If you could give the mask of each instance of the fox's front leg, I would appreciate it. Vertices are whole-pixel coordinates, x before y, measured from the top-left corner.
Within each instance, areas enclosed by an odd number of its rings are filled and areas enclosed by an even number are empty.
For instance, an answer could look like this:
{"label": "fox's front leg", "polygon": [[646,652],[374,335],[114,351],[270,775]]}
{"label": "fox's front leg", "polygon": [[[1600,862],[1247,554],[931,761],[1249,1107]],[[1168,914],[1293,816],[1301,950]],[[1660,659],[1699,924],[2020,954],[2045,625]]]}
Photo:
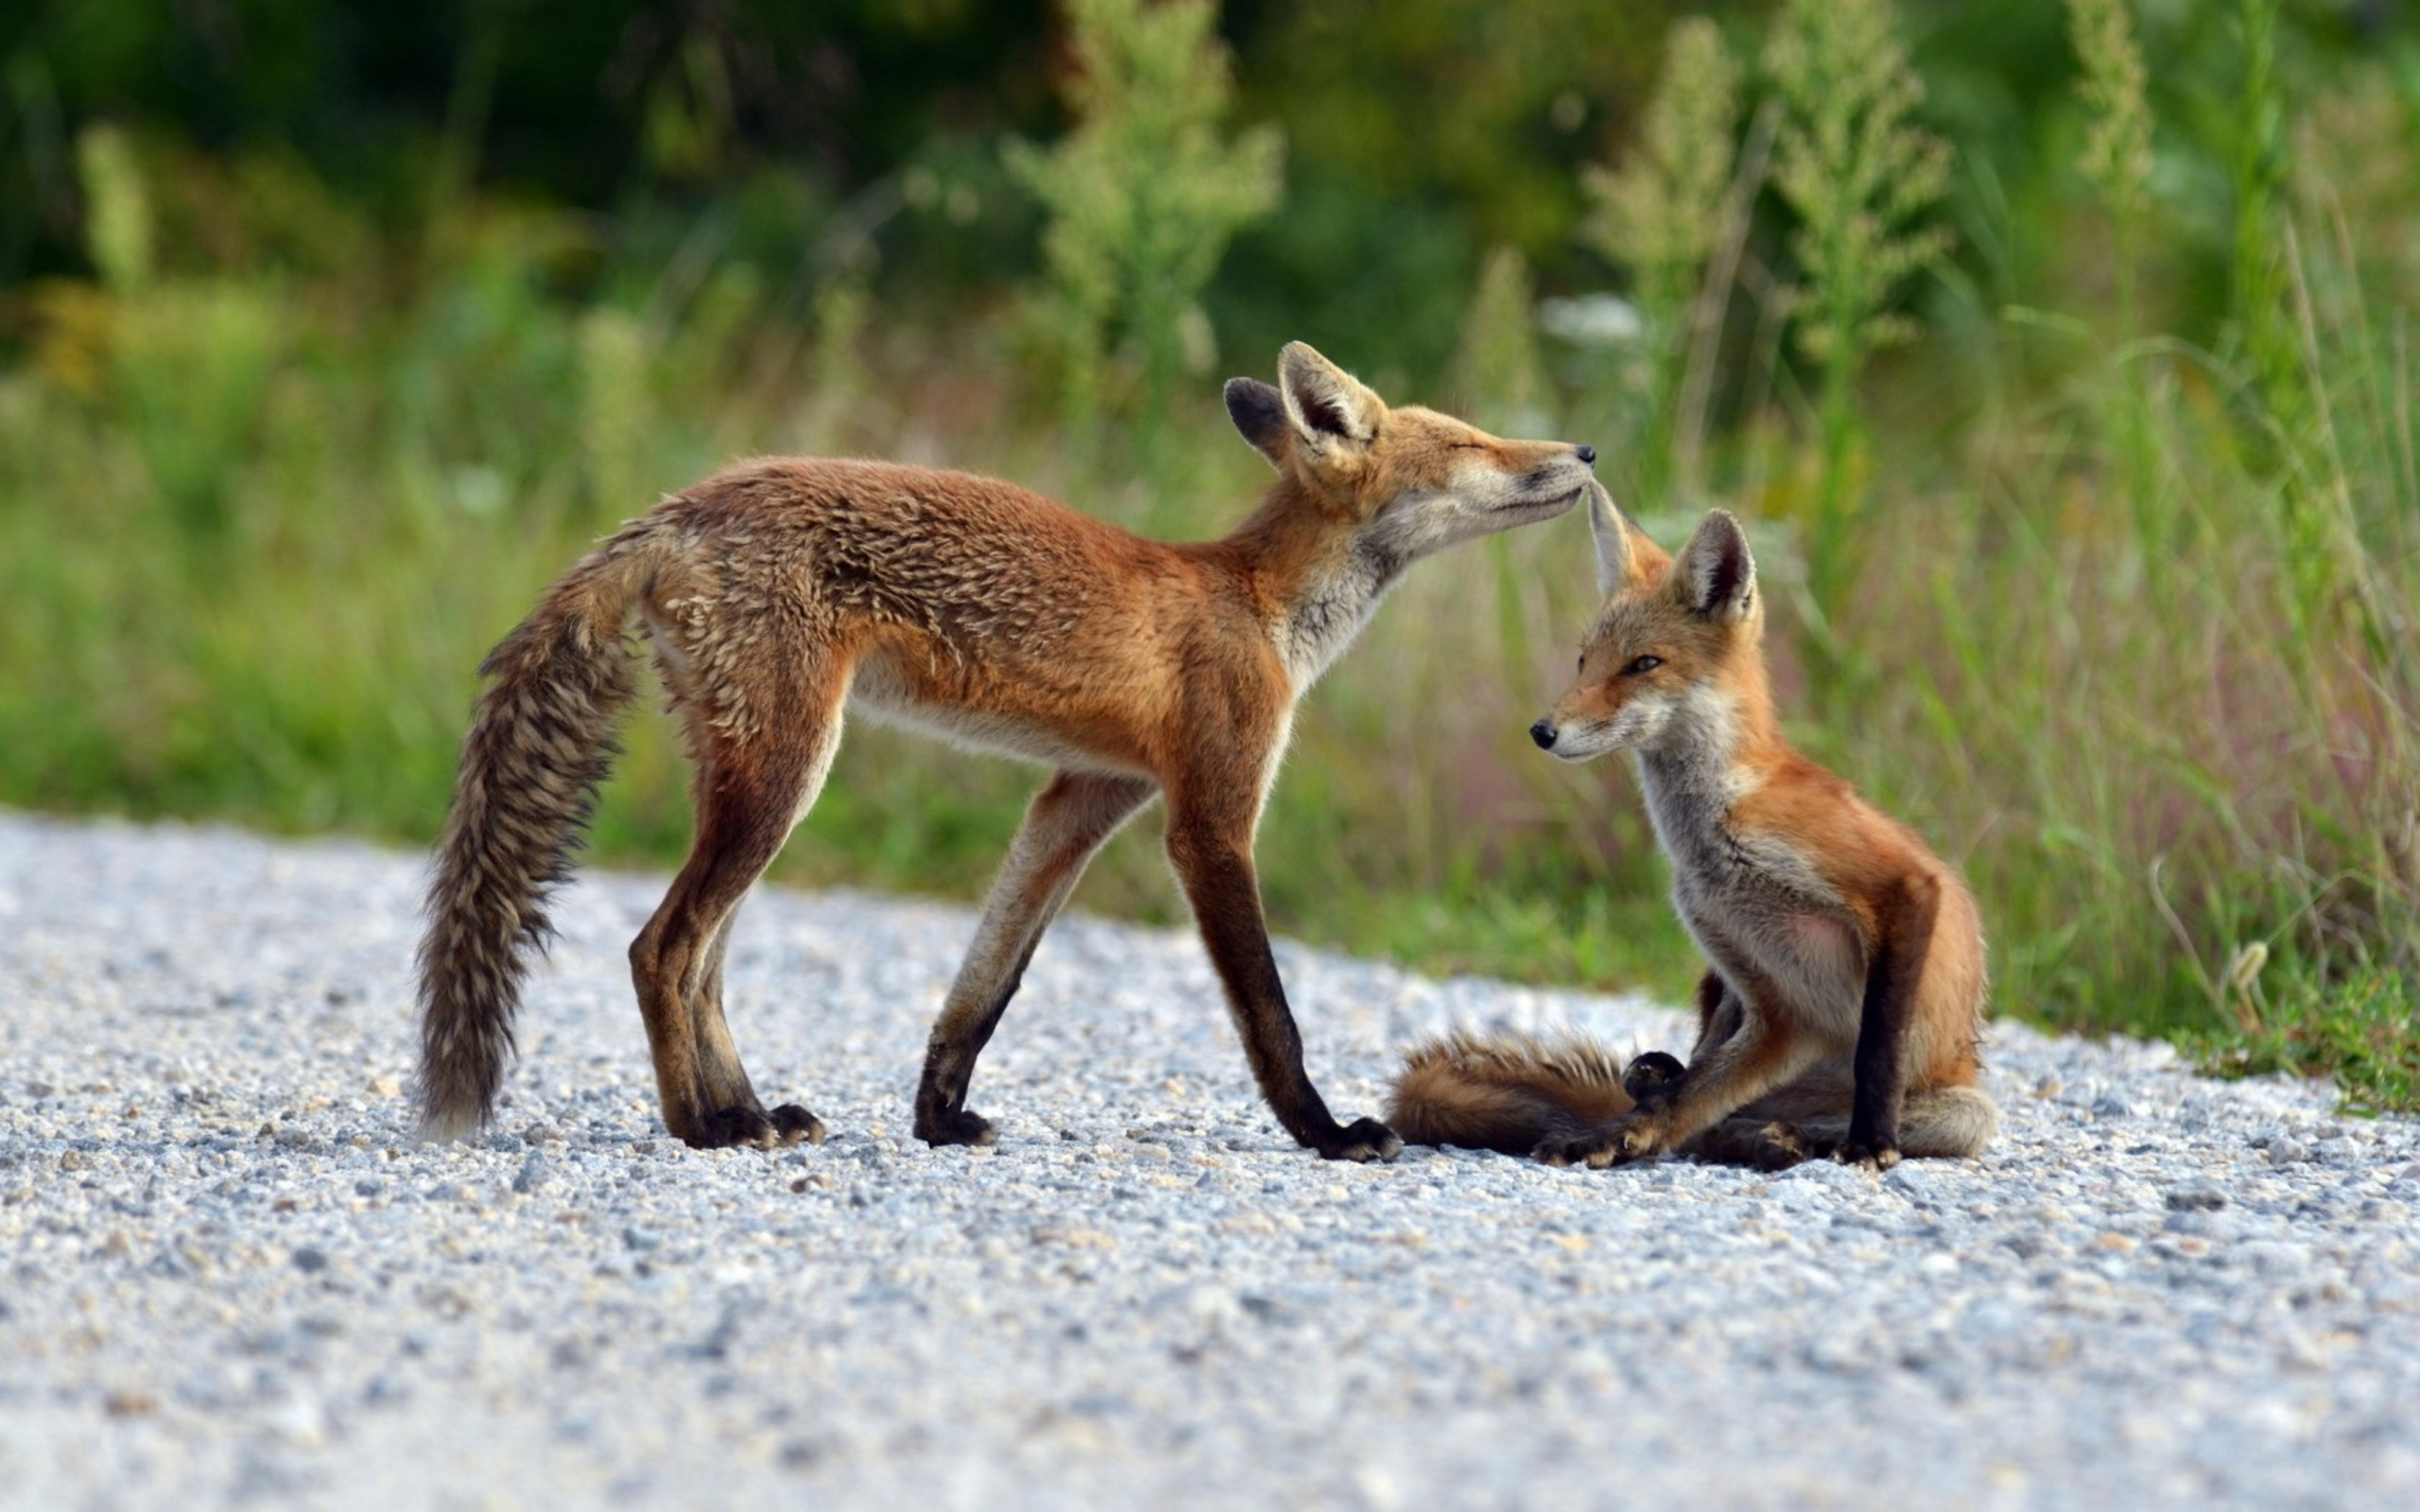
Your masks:
{"label": "fox's front leg", "polygon": [[1187,895],[1209,956],[1221,978],[1250,1063],[1267,1103],[1289,1134],[1328,1160],[1391,1160],[1401,1151],[1401,1141],[1385,1125],[1366,1116],[1340,1125],[1304,1070],[1301,1036],[1289,1009],[1267,935],[1252,854],[1250,813],[1241,824],[1172,796],[1167,844],[1171,863]]}
{"label": "fox's front leg", "polygon": [[1547,1164],[1605,1166],[1624,1163],[1670,1151],[1707,1130],[1756,1098],[1804,1074],[1822,1059],[1827,1048],[1820,1039],[1789,1021],[1780,1022],[1751,1013],[1737,1033],[1690,1065],[1659,1099],[1585,1133],[1547,1140],[1538,1146],[1534,1157]]}
{"label": "fox's front leg", "polygon": [[964,1107],[973,1069],[1019,985],[1043,933],[1069,897],[1091,856],[1154,791],[1143,778],[1062,771],[1034,799],[986,902],[983,918],[931,1034],[916,1101],[914,1133],[931,1144],[990,1144],[995,1137],[989,1122]]}
{"label": "fox's front leg", "polygon": [[1904,1100],[1905,1053],[1939,908],[1940,887],[1928,875],[1904,881],[1884,902],[1868,969],[1855,1056],[1855,1089],[1848,1137],[1835,1154],[1841,1162],[1886,1171],[1900,1161],[1899,1121]]}
{"label": "fox's front leg", "polygon": [[[1651,1125],[1638,1122],[1636,1116],[1663,1109],[1679,1098],[1686,1084],[1688,1068],[1668,1053],[1650,1050],[1634,1058],[1622,1073],[1621,1086],[1635,1107],[1632,1113],[1581,1135],[1562,1137],[1540,1144],[1535,1158],[1551,1164],[1569,1164],[1583,1160],[1602,1166],[1657,1152],[1643,1145]],[[1716,1050],[1737,1033],[1744,1020],[1744,1003],[1715,969],[1704,972],[1697,991],[1700,1029],[1692,1053],[1692,1063],[1707,1063]]]}

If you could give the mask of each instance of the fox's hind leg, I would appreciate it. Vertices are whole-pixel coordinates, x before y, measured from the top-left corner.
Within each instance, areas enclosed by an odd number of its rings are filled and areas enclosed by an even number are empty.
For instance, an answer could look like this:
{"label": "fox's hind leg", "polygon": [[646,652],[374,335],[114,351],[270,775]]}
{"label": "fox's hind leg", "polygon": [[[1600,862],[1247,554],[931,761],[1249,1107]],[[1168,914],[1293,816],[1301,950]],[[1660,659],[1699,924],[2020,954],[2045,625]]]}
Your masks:
{"label": "fox's hind leg", "polygon": [[[1705,1059],[1737,1032],[1744,1020],[1744,1004],[1717,972],[1710,969],[1703,974],[1697,991],[1700,1029],[1691,1056],[1692,1064]],[[1621,1073],[1621,1087],[1641,1110],[1655,1108],[1671,1101],[1680,1091],[1688,1069],[1679,1058],[1665,1051],[1646,1051],[1633,1059]]]}
{"label": "fox's hind leg", "polygon": [[976,1061],[1012,998],[1042,935],[1070,895],[1091,856],[1153,793],[1153,784],[1145,779],[1098,773],[1061,772],[1035,798],[985,904],[984,915],[933,1030],[916,1100],[914,1132],[931,1144],[988,1144],[994,1139],[990,1123],[964,1107]]}
{"label": "fox's hind leg", "polygon": [[836,674],[780,691],[777,723],[754,728],[751,741],[737,740],[692,714],[691,730],[696,759],[696,833],[689,857],[657,912],[630,949],[633,978],[647,1027],[666,1124],[672,1133],[693,1146],[781,1145],[821,1137],[822,1125],[806,1108],[791,1103],[768,1110],[758,1099],[733,1043],[720,1005],[721,968],[735,910],[819,793],[838,744],[846,678]]}
{"label": "fox's hind leg", "polygon": [[1547,1164],[1616,1165],[1679,1148],[1776,1087],[1785,1086],[1814,1068],[1827,1051],[1824,1042],[1792,1022],[1750,1015],[1737,1033],[1698,1059],[1653,1104],[1615,1120],[1582,1137],[1544,1141],[1533,1154]]}
{"label": "fox's hind leg", "polygon": [[1913,1157],[1972,1158],[1979,1155],[1999,1129],[1999,1113],[1994,1101],[1978,1086],[1943,1086],[1908,1092],[1901,1117],[1899,1147],[1903,1155]]}
{"label": "fox's hind leg", "polygon": [[1828,1152],[1832,1148],[1797,1125],[1787,1121],[1748,1117],[1727,1118],[1678,1146],[1678,1153],[1714,1163],[1745,1166],[1768,1172],[1782,1170]]}
{"label": "fox's hind leg", "polygon": [[[713,939],[700,987],[691,997],[692,1022],[700,1068],[707,1085],[707,1103],[717,1108],[751,1108],[763,1110],[736,1052],[723,1014],[723,960],[740,909],[735,904],[725,916]],[[810,1143],[822,1143],[827,1131],[820,1119],[796,1105],[783,1105],[767,1114],[775,1126],[776,1143],[793,1143],[802,1138]]]}

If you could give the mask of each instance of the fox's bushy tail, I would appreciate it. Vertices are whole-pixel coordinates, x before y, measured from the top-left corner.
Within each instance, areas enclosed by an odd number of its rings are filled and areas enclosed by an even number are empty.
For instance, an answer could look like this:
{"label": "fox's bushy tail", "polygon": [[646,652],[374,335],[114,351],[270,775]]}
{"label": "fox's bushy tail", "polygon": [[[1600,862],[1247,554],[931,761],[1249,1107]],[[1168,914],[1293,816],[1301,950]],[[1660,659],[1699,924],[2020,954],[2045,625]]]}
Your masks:
{"label": "fox's bushy tail", "polygon": [[1622,1063],[1606,1047],[1579,1035],[1552,1041],[1523,1035],[1485,1036],[1459,1031],[1411,1048],[1395,1084],[1385,1122],[1408,1143],[1458,1145],[1528,1156],[1547,1138],[1579,1135],[1630,1110],[1634,1104],[1622,1088]]}
{"label": "fox's bushy tail", "polygon": [[[1460,1032],[1413,1047],[1397,1077],[1386,1121],[1405,1142],[1530,1154],[1547,1138],[1584,1134],[1635,1106],[1623,1086],[1622,1065],[1608,1048],[1577,1033],[1552,1041],[1521,1035],[1487,1036]],[[1723,1163],[1769,1164],[1778,1149],[1767,1125],[1776,1118],[1787,1124],[1791,1159],[1829,1154],[1848,1139],[1849,1114],[1845,1091],[1826,1086],[1785,1090],[1684,1144],[1682,1152]],[[1979,1086],[1914,1088],[1906,1094],[1899,1123],[1899,1150],[1910,1158],[1972,1158],[1998,1133],[1997,1106]]]}
{"label": "fox's bushy tail", "polygon": [[553,937],[545,904],[556,886],[567,881],[600,784],[617,752],[614,730],[637,685],[623,625],[651,569],[655,553],[643,521],[600,546],[550,589],[539,605],[480,664],[491,680],[476,699],[444,830],[437,848],[425,905],[427,926],[417,955],[423,1043],[417,1092],[424,1139],[464,1138],[483,1126],[492,1112],[513,1038],[512,1022],[528,959]]}

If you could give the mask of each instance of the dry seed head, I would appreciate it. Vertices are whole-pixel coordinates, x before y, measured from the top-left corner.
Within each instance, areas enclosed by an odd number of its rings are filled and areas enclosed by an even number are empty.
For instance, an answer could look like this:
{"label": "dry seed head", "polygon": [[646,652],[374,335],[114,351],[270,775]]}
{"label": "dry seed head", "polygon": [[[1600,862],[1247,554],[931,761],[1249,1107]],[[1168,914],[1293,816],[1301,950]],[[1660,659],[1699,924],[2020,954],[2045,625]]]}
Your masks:
{"label": "dry seed head", "polygon": [[1677,21],[1668,33],[1662,79],[1647,109],[1638,145],[1617,167],[1586,169],[1582,185],[1595,207],[1582,235],[1611,259],[1630,268],[1645,286],[1664,282],[1685,290],[1694,270],[1711,251],[1721,230],[1724,201],[1733,164],[1741,67],[1725,50],[1718,26],[1708,19],[1698,17]]}
{"label": "dry seed head", "polygon": [[2125,0],[2068,0],[2070,37],[2083,71],[2077,89],[2094,114],[2078,166],[2117,215],[2129,218],[2142,210],[2151,165],[2151,114],[2146,97],[2147,75]]}
{"label": "dry seed head", "polygon": [[1817,361],[1854,367],[1865,352],[1912,337],[1913,321],[1883,313],[1896,284],[1945,256],[1950,242],[1946,227],[1912,225],[1946,190],[1951,153],[1947,144],[1911,122],[1925,91],[1907,60],[1887,0],[1790,0],[1770,40],[1764,60],[1788,110],[1775,145],[1774,181],[1802,221],[1791,244],[1808,282],[1792,296],[1803,351]]}
{"label": "dry seed head", "polygon": [[86,202],[86,225],[89,254],[111,289],[123,293],[147,282],[152,270],[154,248],[152,201],[130,136],[115,126],[98,125],[86,129],[77,140],[78,167]]}
{"label": "dry seed head", "polygon": [[1162,375],[1213,360],[1207,322],[1196,300],[1236,230],[1274,210],[1281,197],[1283,141],[1275,127],[1254,127],[1230,136],[1221,129],[1235,94],[1229,54],[1215,33],[1216,9],[1207,0],[1071,0],[1068,10],[1078,64],[1065,87],[1078,127],[1048,148],[1011,142],[1006,165],[1051,212],[1043,248],[1050,284],[1032,303],[1039,324],[1069,360],[1070,399],[1081,408],[1095,404],[1109,349],[1130,342]]}
{"label": "dry seed head", "polygon": [[1532,284],[1528,265],[1517,249],[1502,245],[1491,251],[1463,323],[1457,367],[1474,420],[1501,434],[1530,434],[1544,427],[1537,412],[1546,384],[1535,335]]}
{"label": "dry seed head", "polygon": [[600,307],[581,318],[577,332],[579,376],[579,442],[592,503],[606,510],[622,510],[639,494],[644,466],[642,447],[651,426],[648,381],[651,361],[647,334],[639,321],[622,311]]}

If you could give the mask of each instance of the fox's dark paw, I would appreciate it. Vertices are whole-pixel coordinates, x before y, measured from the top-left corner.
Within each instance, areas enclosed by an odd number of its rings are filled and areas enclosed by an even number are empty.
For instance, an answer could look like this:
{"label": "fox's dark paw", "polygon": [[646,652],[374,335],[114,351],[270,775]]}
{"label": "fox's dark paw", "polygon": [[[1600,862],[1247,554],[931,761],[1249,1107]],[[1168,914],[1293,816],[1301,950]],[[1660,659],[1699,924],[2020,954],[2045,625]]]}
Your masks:
{"label": "fox's dark paw", "polygon": [[1620,1085],[1635,1105],[1644,1105],[1664,1100],[1685,1074],[1685,1068],[1677,1057],[1662,1051],[1650,1051],[1635,1057],[1622,1074]]}
{"label": "fox's dark paw", "polygon": [[700,1131],[694,1135],[683,1135],[684,1142],[697,1148],[717,1148],[744,1146],[770,1149],[792,1145],[804,1140],[821,1143],[826,1135],[822,1124],[803,1107],[787,1103],[769,1112],[759,1107],[731,1107],[707,1115]]}
{"label": "fox's dark paw", "polygon": [[1361,1162],[1392,1160],[1401,1152],[1403,1143],[1389,1127],[1374,1119],[1362,1117],[1324,1138],[1309,1142],[1322,1159]]}
{"label": "fox's dark paw", "polygon": [[1841,1164],[1856,1166],[1879,1174],[1890,1170],[1901,1162],[1901,1151],[1893,1145],[1874,1146],[1862,1142],[1851,1141],[1841,1145],[1835,1153],[1835,1159]]}
{"label": "fox's dark paw", "polygon": [[996,1132],[989,1121],[969,1109],[958,1109],[918,1115],[914,1129],[915,1135],[932,1146],[959,1145],[988,1146],[996,1143]]}
{"label": "fox's dark paw", "polygon": [[1627,1163],[1656,1153],[1661,1143],[1654,1129],[1628,1114],[1582,1134],[1552,1137],[1539,1143],[1532,1152],[1533,1158],[1543,1163],[1559,1166],[1584,1164],[1596,1169]]}
{"label": "fox's dark paw", "polygon": [[1780,1121],[1766,1124],[1758,1132],[1750,1154],[1750,1163],[1758,1170],[1772,1172],[1787,1169],[1806,1161],[1813,1153],[1806,1137],[1795,1125]]}
{"label": "fox's dark paw", "polygon": [[822,1122],[803,1106],[786,1103],[771,1109],[770,1118],[779,1146],[792,1146],[802,1142],[818,1145],[825,1142],[828,1132]]}

